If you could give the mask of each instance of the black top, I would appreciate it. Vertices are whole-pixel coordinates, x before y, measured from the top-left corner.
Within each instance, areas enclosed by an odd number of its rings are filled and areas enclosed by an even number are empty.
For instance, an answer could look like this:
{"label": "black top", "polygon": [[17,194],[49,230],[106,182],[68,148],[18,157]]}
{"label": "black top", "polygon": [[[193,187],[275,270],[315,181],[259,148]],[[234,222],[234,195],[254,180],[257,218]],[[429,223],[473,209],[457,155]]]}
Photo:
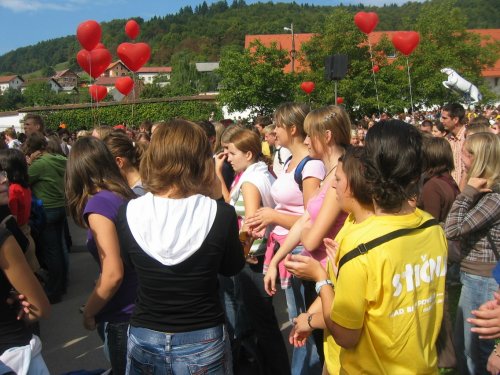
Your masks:
{"label": "black top", "polygon": [[120,209],[116,226],[120,242],[120,246],[124,263],[132,265],[135,269],[138,277],[139,285],[137,300],[130,325],[163,332],[186,332],[208,328],[224,323],[224,313],[218,291],[218,273],[228,276],[234,275],[242,269],[245,263],[242,246],[239,240],[237,218],[234,208],[223,202],[217,202],[217,213],[213,224],[205,240],[197,251],[181,263],[171,266],[164,265],[145,253],[136,242],[127,223],[125,205]]}
{"label": "black top", "polygon": [[[0,270],[0,356],[5,351],[13,347],[28,345],[32,336],[31,332],[22,320],[21,321],[17,320],[18,307],[9,306],[6,301],[12,288],[13,288],[3,272]],[[0,228],[0,252],[5,241],[11,234],[7,229]]]}

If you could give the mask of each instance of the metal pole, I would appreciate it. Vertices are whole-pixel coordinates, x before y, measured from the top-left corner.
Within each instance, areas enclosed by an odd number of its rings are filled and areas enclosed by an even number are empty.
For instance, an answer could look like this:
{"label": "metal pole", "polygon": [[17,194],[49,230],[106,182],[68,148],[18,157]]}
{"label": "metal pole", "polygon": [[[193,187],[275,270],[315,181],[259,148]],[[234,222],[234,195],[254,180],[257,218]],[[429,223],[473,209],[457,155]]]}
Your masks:
{"label": "metal pole", "polygon": [[337,83],[338,83],[336,79],[334,82],[334,90],[335,100],[334,105],[335,105],[339,104],[337,102]]}
{"label": "metal pole", "polygon": [[294,32],[293,23],[291,23],[292,45],[291,56],[291,69],[293,74],[294,72],[295,54],[296,54],[295,47],[295,37]]}

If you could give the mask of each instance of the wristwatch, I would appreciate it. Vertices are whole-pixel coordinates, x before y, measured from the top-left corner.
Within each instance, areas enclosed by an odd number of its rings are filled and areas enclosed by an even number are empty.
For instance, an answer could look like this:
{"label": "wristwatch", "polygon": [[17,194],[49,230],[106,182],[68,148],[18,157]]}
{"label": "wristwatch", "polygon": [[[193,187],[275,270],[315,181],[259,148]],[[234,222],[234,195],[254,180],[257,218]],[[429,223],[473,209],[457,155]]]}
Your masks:
{"label": "wristwatch", "polygon": [[316,293],[319,294],[321,289],[324,285],[329,285],[333,287],[333,283],[328,279],[324,280],[323,280],[316,282],[315,287]]}

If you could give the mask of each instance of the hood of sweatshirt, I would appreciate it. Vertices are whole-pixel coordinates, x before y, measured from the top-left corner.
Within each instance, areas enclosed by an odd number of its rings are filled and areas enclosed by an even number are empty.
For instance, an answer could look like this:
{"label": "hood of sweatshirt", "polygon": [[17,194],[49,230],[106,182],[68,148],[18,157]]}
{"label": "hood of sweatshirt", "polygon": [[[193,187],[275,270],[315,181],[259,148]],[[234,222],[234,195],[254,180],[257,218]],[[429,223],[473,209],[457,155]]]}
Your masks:
{"label": "hood of sweatshirt", "polygon": [[128,203],[126,214],[128,224],[134,238],[144,252],[164,265],[169,266],[179,264],[195,253],[199,249],[206,238],[214,222],[217,211],[217,202],[203,195],[194,195],[187,198],[178,199],[164,198],[155,196],[150,192],[143,196],[133,200]]}

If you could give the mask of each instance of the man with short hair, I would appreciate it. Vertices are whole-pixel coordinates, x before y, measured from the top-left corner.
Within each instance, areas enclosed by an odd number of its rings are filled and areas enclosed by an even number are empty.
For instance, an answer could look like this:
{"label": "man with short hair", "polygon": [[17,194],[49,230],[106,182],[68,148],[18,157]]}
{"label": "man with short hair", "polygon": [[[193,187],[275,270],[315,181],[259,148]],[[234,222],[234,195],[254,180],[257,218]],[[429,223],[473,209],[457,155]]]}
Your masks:
{"label": "man with short hair", "polygon": [[45,129],[44,122],[41,116],[34,114],[27,114],[24,118],[24,131],[26,136],[28,137],[32,134],[38,132],[42,134],[46,133],[45,132]]}
{"label": "man with short hair", "polygon": [[451,145],[455,168],[451,175],[462,190],[463,186],[461,186],[462,178],[465,176],[464,167],[461,157],[461,153],[462,147],[465,141],[465,128],[464,124],[465,116],[465,111],[462,105],[458,103],[448,103],[441,108],[441,122],[448,132],[447,139]]}

